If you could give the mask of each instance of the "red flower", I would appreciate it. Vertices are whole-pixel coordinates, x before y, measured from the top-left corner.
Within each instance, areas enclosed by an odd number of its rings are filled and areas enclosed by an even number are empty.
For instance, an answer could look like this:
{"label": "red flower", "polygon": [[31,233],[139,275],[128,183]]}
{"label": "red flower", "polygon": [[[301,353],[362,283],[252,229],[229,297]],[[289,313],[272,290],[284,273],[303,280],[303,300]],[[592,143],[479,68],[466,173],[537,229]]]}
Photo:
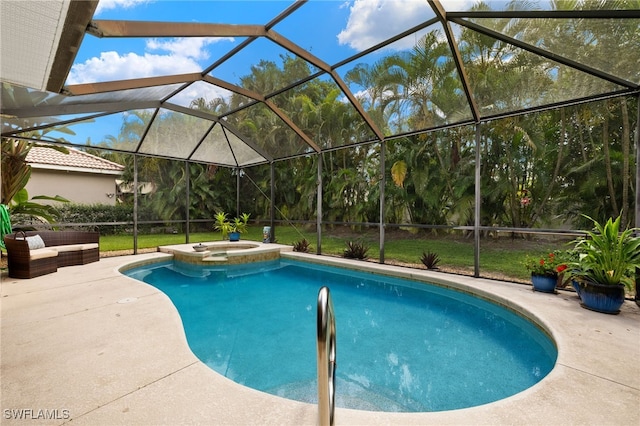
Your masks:
{"label": "red flower", "polygon": [[568,268],[567,265],[563,264],[556,266],[556,270],[558,273],[562,272]]}
{"label": "red flower", "polygon": [[540,262],[539,262],[541,266],[544,266],[545,262],[544,259],[540,259]]}

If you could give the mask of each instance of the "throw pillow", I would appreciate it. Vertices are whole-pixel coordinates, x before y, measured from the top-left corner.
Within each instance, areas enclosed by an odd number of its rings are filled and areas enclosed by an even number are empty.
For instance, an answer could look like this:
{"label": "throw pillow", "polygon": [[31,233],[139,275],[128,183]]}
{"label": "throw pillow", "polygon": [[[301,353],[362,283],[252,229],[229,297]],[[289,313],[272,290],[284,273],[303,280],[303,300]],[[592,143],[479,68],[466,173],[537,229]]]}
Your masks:
{"label": "throw pillow", "polygon": [[45,247],[45,244],[40,235],[36,235],[32,236],[26,237],[29,247],[30,250],[40,249]]}

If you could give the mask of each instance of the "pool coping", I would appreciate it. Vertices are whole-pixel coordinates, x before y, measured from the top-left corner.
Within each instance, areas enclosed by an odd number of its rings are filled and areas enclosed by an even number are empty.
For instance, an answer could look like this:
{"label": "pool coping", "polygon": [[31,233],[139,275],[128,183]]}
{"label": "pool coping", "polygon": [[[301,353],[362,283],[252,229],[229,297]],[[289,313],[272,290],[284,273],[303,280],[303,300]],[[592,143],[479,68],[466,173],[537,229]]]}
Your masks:
{"label": "pool coping", "polygon": [[[0,359],[2,424],[29,424],[13,414],[22,413],[36,424],[64,424],[72,420],[74,424],[313,424],[317,423],[317,406],[281,398],[241,386],[209,369],[189,350],[178,313],[167,297],[153,287],[121,275],[118,270],[126,264],[172,259],[166,252],[102,259],[98,263],[62,268],[56,273],[28,280],[3,278],[0,288],[1,338]],[[467,409],[428,413],[382,413],[337,408],[336,424],[590,424],[640,424],[640,367],[637,362],[640,350],[640,308],[630,301],[625,302],[620,315],[599,314],[580,307],[574,292],[534,293],[529,286],[408,268],[291,252],[282,257],[340,264],[355,269],[374,270],[387,274],[395,274],[496,297],[518,311],[521,306],[551,334],[558,346],[558,359],[552,372],[535,386],[506,399]],[[39,413],[50,417],[34,418]]]}
{"label": "pool coping", "polygon": [[233,264],[270,260],[279,258],[281,253],[294,250],[291,246],[242,240],[244,241],[216,241],[202,242],[198,244],[207,248],[203,251],[196,251],[194,245],[190,244],[181,244],[161,246],[157,248],[159,252],[167,253],[173,255],[176,260],[188,263],[205,265],[208,264]]}

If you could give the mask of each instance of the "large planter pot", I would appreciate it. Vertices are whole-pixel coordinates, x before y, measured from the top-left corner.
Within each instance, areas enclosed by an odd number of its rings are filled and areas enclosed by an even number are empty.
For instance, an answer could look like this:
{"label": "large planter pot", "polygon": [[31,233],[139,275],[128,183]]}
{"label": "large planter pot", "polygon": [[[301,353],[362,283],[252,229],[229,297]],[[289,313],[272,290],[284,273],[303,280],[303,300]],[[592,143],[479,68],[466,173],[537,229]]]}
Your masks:
{"label": "large planter pot", "polygon": [[531,277],[532,282],[534,291],[549,293],[555,293],[555,289],[558,279],[556,275],[544,275],[532,274]]}
{"label": "large planter pot", "polygon": [[572,280],[572,286],[575,290],[578,297],[579,298],[581,298],[581,289],[579,284],[578,281]]}
{"label": "large planter pot", "polygon": [[640,307],[640,267],[636,267],[635,274],[635,295],[634,299],[636,304]]}
{"label": "large planter pot", "polygon": [[608,285],[587,281],[582,281],[578,283],[579,289],[579,294],[581,301],[581,306],[587,309],[603,313],[616,314],[620,312],[620,308],[624,302],[625,292],[625,288],[623,284],[613,285]]}
{"label": "large planter pot", "polygon": [[240,233],[238,232],[230,232],[229,235],[229,240],[232,241],[239,241],[240,239]]}

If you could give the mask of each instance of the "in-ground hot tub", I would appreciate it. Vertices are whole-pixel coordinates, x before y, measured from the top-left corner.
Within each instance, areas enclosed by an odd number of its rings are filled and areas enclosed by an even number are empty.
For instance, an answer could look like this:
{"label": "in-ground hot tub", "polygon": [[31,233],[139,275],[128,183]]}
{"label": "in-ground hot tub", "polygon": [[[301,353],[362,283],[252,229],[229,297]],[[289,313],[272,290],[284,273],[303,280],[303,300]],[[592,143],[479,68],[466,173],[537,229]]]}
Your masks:
{"label": "in-ground hot tub", "polygon": [[[282,251],[293,251],[292,246],[251,241],[240,241],[236,242],[224,241],[217,241],[213,242],[204,242],[196,244],[184,244],[164,246],[157,247],[159,252],[172,254],[175,260],[187,263],[209,265],[213,263],[220,264],[236,264],[254,262],[278,259]],[[202,246],[206,247],[203,251],[196,251],[194,246]]]}

